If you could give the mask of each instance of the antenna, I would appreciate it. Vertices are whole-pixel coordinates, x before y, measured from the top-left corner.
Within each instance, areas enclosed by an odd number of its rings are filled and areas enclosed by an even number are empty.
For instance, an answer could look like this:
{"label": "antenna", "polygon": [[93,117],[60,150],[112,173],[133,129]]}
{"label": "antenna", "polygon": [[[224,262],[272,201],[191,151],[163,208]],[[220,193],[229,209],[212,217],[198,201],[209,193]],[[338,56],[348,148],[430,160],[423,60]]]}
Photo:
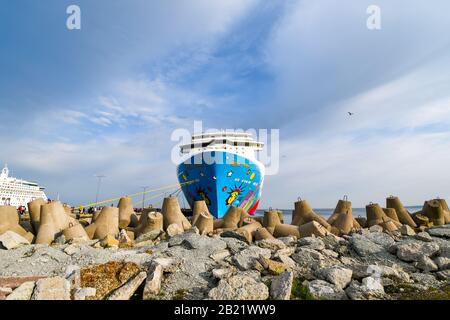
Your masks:
{"label": "antenna", "polygon": [[98,175],[98,174],[94,176],[98,179],[97,188],[95,204],[95,208],[97,208],[97,205],[99,193],[100,190],[101,180],[107,176],[104,175]]}

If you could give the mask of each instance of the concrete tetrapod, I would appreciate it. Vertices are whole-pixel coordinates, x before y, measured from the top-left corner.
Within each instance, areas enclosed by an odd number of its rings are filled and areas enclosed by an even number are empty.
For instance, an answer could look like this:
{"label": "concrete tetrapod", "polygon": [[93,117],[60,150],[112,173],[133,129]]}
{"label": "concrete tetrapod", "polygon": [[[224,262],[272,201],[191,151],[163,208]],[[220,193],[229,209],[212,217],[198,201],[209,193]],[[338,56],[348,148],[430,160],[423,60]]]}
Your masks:
{"label": "concrete tetrapod", "polygon": [[282,237],[290,236],[294,236],[298,238],[300,237],[299,228],[299,227],[295,225],[283,224],[277,224],[274,229],[273,236],[277,238]]}
{"label": "concrete tetrapod", "polygon": [[313,211],[313,210],[309,204],[306,200],[300,200],[295,203],[295,208],[293,217],[291,225],[299,226],[307,223],[313,221],[317,222],[324,226],[327,230],[331,230],[331,225],[322,217]]}
{"label": "concrete tetrapod", "polygon": [[134,229],[134,234],[136,238],[143,234],[145,234],[151,231],[158,230],[162,231],[163,229],[163,217],[161,213],[155,211],[151,212],[147,210],[145,210],[141,215],[138,226]]}
{"label": "concrete tetrapod", "polygon": [[123,229],[129,226],[131,221],[131,217],[134,213],[133,204],[132,199],[129,197],[121,197],[118,204],[119,214],[119,228]]}
{"label": "concrete tetrapod", "polygon": [[371,203],[368,205],[366,205],[367,226],[369,228],[375,225],[379,225],[379,224],[383,223],[383,217],[385,216],[384,212],[378,203]]}
{"label": "concrete tetrapod", "polygon": [[[329,224],[337,230],[339,230],[339,234],[347,234],[353,229],[357,230],[361,228],[361,226],[357,220],[353,217],[352,210],[352,202],[347,200],[347,196],[344,196],[344,200],[339,200],[333,213],[327,221]],[[348,220],[351,219],[351,226],[349,231],[345,231],[348,229]],[[339,222],[336,226],[336,220],[339,220]]]}
{"label": "concrete tetrapod", "polygon": [[194,201],[193,209],[192,224],[194,226],[197,219],[201,213],[206,212],[209,214],[209,211],[205,201],[203,200],[196,200],[198,201]]}
{"label": "concrete tetrapod", "polygon": [[252,243],[253,239],[253,234],[257,229],[262,228],[262,225],[258,222],[254,222],[250,224],[248,224],[237,229],[236,228],[236,233],[237,233],[245,237],[248,243]]}
{"label": "concrete tetrapod", "polygon": [[444,212],[445,225],[450,223],[450,208],[449,208],[447,203],[445,199],[444,199],[443,199],[438,198],[433,200],[437,200],[440,203],[442,208]]}
{"label": "concrete tetrapod", "polygon": [[391,208],[382,208],[383,211],[385,215],[386,216],[390,219],[393,224],[398,228],[400,228],[403,224],[399,222],[397,214],[395,209]]}
{"label": "concrete tetrapod", "polygon": [[268,228],[261,227],[263,228],[258,228],[258,229],[254,231],[253,236],[255,241],[267,239],[275,239],[275,237],[266,229]]}
{"label": "concrete tetrapod", "polygon": [[108,236],[116,237],[119,232],[119,209],[117,208],[106,206],[108,207],[103,207],[98,216],[96,221],[92,223],[92,224],[85,228],[85,230],[88,235],[90,239],[99,239],[101,240]]}
{"label": "concrete tetrapod", "polygon": [[272,235],[274,231],[276,225],[281,224],[280,216],[278,212],[279,211],[272,210],[268,210],[270,211],[265,211],[262,224]]}
{"label": "concrete tetrapod", "polygon": [[445,224],[445,220],[444,211],[439,201],[435,200],[431,200],[429,201],[425,201],[424,206],[423,204],[422,214],[424,215],[436,226]]}
{"label": "concrete tetrapod", "polygon": [[50,203],[41,206],[41,212],[40,216],[39,229],[36,237],[35,244],[45,244],[49,245],[55,240],[55,236],[61,231],[54,220],[54,215],[53,213],[54,207]]}
{"label": "concrete tetrapod", "polygon": [[236,229],[241,226],[242,226],[243,219],[248,216],[247,212],[241,208],[230,206],[230,207],[225,214],[223,218],[223,222],[221,226],[221,228],[226,229]]}
{"label": "concrete tetrapod", "polygon": [[406,224],[413,228],[416,228],[417,226],[410,214],[404,207],[399,198],[394,196],[389,196],[391,197],[386,198],[386,207],[389,208],[394,208],[396,211],[399,220],[402,224]]}
{"label": "concrete tetrapod", "polygon": [[318,237],[323,237],[330,233],[329,232],[325,227],[316,221],[311,221],[298,227],[299,235],[300,238],[307,237],[315,236]]}
{"label": "concrete tetrapod", "polygon": [[[354,227],[354,219],[352,214],[351,211],[347,211],[349,212],[342,212],[336,215],[336,217],[333,222],[332,225],[334,227],[339,231],[339,235],[345,235],[350,233],[350,232]],[[359,222],[358,225],[359,227]],[[356,226],[355,229],[357,228]]]}
{"label": "concrete tetrapod", "polygon": [[382,226],[385,231],[389,231],[390,232],[398,230],[398,226],[394,223],[394,220],[393,220],[387,216],[383,216],[385,217],[382,217],[383,222],[379,225]]}
{"label": "concrete tetrapod", "polygon": [[164,198],[162,207],[163,225],[164,229],[167,229],[168,226],[172,224],[176,224],[185,231],[191,228],[191,224],[183,214],[179,205],[177,198],[172,196]]}
{"label": "concrete tetrapod", "polygon": [[80,223],[76,223],[74,224],[70,223],[68,228],[67,228],[63,230],[63,234],[67,242],[68,241],[75,239],[85,240],[89,240],[89,238],[85,230],[81,224]]}
{"label": "concrete tetrapod", "polygon": [[33,242],[34,236],[32,233],[28,232],[22,227],[20,226],[19,221],[19,215],[15,206],[0,206],[0,235],[6,232],[6,231],[10,231],[14,232],[28,240],[31,244],[32,240]]}
{"label": "concrete tetrapod", "polygon": [[30,218],[31,224],[36,235],[39,229],[39,224],[40,218],[41,206],[47,203],[44,199],[40,198],[39,198],[32,201],[27,204]]}
{"label": "concrete tetrapod", "polygon": [[213,232],[213,220],[214,220],[212,215],[205,211],[200,213],[195,220],[194,226],[198,228],[200,234],[203,235]]}

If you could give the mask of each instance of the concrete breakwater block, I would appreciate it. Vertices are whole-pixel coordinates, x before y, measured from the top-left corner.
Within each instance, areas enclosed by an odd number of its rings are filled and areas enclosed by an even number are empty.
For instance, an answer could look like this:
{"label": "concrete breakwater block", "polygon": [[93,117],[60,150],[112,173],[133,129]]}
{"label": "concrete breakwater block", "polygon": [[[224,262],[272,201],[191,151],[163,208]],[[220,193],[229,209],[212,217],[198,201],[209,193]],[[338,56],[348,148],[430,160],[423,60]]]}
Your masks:
{"label": "concrete breakwater block", "polygon": [[386,207],[395,209],[399,220],[402,224],[406,224],[413,228],[416,228],[417,226],[408,210],[405,209],[403,205],[399,198],[395,196],[391,196],[387,198],[386,199]]}
{"label": "concrete breakwater block", "polygon": [[0,206],[0,235],[8,231],[13,232],[26,239],[31,243],[34,239],[34,235],[23,228],[19,223],[19,216],[16,208],[12,206]]}

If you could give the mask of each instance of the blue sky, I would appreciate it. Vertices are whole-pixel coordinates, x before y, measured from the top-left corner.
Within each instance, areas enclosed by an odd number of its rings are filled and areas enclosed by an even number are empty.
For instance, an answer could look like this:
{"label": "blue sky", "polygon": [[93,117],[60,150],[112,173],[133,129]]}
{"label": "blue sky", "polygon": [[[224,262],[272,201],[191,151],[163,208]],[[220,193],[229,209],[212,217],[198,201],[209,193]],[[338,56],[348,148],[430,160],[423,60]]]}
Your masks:
{"label": "blue sky", "polygon": [[[170,160],[172,131],[177,128],[192,129],[194,120],[202,120],[206,128],[280,128],[280,170],[278,175],[267,176],[262,205],[289,209],[298,196],[308,199],[316,207],[331,207],[346,193],[357,207],[374,201],[383,204],[386,196],[396,193],[407,204],[419,204],[431,197],[449,197],[450,181],[450,39],[449,2],[442,0],[432,2],[398,0],[356,1],[343,0],[286,1],[229,0],[225,1],[118,1],[112,0],[78,1],[48,0],[44,3],[30,0],[12,1],[2,0],[0,14],[0,132],[1,136],[0,161],[8,162],[16,175],[37,180],[46,186],[50,197],[60,196],[74,205],[94,200],[96,186],[95,173],[106,174],[100,197],[105,198],[139,191],[142,185],[158,186],[176,183],[175,166]],[[366,29],[366,8],[372,3],[381,7],[382,29],[375,31]],[[66,29],[66,7],[75,3],[81,7],[82,30]],[[356,114],[349,118],[347,110]]]}

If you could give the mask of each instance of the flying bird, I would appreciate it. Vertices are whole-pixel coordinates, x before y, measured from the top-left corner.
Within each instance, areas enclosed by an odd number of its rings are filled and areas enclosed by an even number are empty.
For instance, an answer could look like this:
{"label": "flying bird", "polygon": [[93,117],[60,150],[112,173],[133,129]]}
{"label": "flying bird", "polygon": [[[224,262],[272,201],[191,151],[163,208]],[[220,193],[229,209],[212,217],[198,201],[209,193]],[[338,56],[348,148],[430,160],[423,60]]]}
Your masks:
{"label": "flying bird", "polygon": [[349,117],[350,116],[354,115],[354,113],[350,112],[348,112]]}

